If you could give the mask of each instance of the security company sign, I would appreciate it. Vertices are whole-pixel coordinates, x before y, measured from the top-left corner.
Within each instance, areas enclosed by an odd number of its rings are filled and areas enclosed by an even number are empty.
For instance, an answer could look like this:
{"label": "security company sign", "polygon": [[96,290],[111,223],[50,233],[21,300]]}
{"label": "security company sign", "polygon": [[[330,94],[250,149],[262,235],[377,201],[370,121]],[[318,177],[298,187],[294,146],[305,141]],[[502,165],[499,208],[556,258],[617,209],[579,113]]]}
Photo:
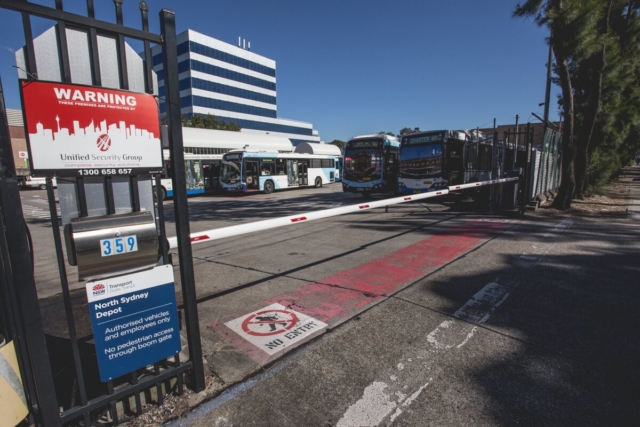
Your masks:
{"label": "security company sign", "polygon": [[181,346],[172,265],[163,265],[150,270],[109,279],[86,283],[86,287],[101,381],[105,382],[174,355],[181,351]]}
{"label": "security company sign", "polygon": [[266,307],[225,323],[226,326],[254,345],[270,355],[277,353],[287,347],[302,340],[327,327],[325,323],[275,303]]}
{"label": "security company sign", "polygon": [[34,175],[55,174],[59,176],[127,175],[158,172],[162,170],[162,153],[158,107],[152,95],[98,87],[39,81],[21,80],[20,83],[31,170]]}

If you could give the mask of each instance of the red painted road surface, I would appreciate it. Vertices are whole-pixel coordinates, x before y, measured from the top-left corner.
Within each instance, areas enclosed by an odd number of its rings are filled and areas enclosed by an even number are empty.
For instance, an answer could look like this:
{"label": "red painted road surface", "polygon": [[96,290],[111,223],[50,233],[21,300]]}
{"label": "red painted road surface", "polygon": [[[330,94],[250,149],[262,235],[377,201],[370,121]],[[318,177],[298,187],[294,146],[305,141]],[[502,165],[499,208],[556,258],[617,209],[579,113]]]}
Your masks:
{"label": "red painted road surface", "polygon": [[[220,321],[213,322],[209,326],[234,347],[246,353],[257,363],[264,365],[296,346],[286,348],[284,352],[274,356],[270,356],[236,334],[223,323],[274,303],[279,303],[286,307],[326,323],[332,328],[351,318],[390,295],[397,292],[470,251],[508,228],[510,224],[505,220],[475,220],[433,236],[383,257],[354,268],[299,287],[287,294],[283,294]],[[311,335],[305,341],[326,331],[325,329]]]}

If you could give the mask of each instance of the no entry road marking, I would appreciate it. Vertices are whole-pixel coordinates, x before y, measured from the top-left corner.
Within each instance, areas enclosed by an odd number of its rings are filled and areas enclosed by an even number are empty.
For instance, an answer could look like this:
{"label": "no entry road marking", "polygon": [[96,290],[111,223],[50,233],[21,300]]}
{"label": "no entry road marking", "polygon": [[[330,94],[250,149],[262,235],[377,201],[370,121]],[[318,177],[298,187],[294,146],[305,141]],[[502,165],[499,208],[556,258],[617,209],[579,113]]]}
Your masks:
{"label": "no entry road marking", "polygon": [[226,322],[225,325],[247,341],[270,355],[275,354],[297,343],[310,337],[326,328],[327,324],[293,310],[288,309],[280,304],[275,303],[261,309]]}

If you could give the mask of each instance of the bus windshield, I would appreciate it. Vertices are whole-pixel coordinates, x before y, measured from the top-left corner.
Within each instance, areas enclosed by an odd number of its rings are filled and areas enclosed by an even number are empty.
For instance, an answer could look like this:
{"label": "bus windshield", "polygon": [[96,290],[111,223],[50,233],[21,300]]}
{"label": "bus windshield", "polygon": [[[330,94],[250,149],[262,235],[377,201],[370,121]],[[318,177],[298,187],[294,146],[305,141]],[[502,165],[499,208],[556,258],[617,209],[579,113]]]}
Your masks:
{"label": "bus windshield", "polygon": [[235,183],[239,181],[241,176],[240,171],[240,160],[233,160],[229,161],[224,159],[223,158],[220,178],[222,182],[229,183]]}
{"label": "bus windshield", "polygon": [[442,159],[442,143],[417,146],[403,146],[400,152],[399,175],[402,178],[419,179],[437,176],[441,173]]}
{"label": "bus windshield", "polygon": [[358,181],[363,181],[376,180],[381,178],[382,164],[382,150],[378,149],[350,148],[345,152],[344,161],[343,179]]}

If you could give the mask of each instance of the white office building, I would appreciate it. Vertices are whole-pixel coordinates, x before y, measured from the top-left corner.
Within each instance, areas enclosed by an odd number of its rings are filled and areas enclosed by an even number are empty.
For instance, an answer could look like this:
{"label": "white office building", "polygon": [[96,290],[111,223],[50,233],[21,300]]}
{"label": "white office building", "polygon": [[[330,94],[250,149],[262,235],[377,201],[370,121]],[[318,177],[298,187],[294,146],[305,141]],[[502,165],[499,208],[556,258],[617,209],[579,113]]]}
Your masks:
{"label": "white office building", "polygon": [[[178,61],[181,111],[189,117],[195,114],[212,114],[219,120],[236,123],[242,128],[242,132],[282,136],[290,139],[294,146],[304,142],[321,142],[318,132],[313,129],[312,123],[280,118],[277,113],[276,76],[276,62],[250,51],[243,40],[243,46],[235,46],[188,29],[177,36]],[[161,113],[167,111],[163,100],[165,93],[161,46],[156,46],[152,49],[154,69],[158,76]]]}

